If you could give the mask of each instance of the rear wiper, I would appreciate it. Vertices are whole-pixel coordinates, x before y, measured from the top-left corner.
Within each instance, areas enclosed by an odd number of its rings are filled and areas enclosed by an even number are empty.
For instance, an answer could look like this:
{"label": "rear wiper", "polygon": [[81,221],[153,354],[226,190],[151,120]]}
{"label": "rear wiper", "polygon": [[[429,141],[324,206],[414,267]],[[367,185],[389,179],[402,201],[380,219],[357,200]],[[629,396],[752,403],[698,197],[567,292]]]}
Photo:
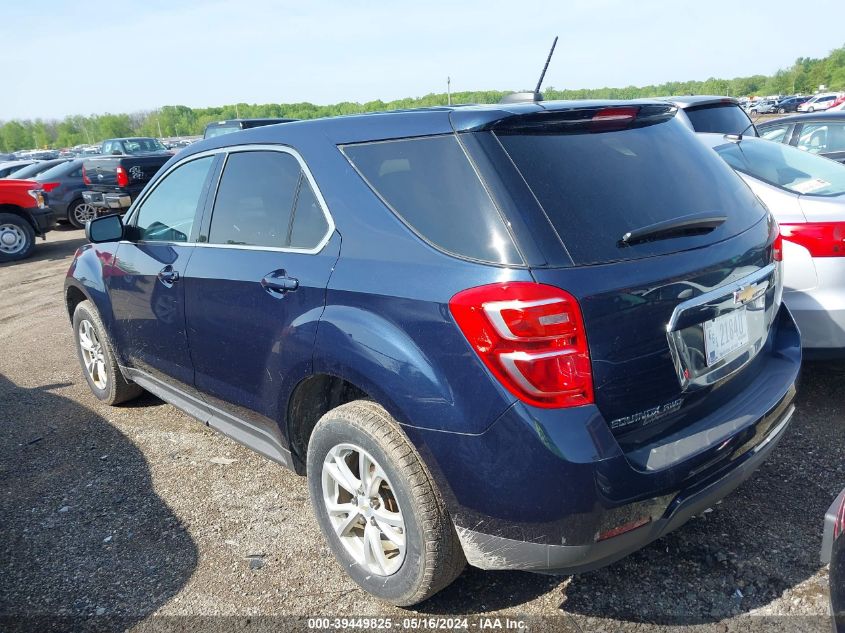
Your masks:
{"label": "rear wiper", "polygon": [[714,230],[726,221],[727,216],[704,212],[675,218],[632,230],[624,234],[619,241],[619,247],[628,246],[641,242],[693,234],[701,234]]}

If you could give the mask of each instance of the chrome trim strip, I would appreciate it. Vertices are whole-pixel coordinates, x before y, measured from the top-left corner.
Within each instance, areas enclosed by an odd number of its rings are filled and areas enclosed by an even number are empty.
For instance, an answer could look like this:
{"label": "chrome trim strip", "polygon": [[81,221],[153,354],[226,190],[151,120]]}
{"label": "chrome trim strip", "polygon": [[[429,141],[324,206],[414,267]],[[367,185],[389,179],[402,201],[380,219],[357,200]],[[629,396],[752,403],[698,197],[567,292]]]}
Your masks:
{"label": "chrome trim strip", "polygon": [[751,284],[756,283],[765,278],[770,276],[774,271],[777,264],[772,263],[743,278],[697,296],[683,302],[675,306],[671,317],[666,327],[667,333],[673,332],[676,329],[678,321],[682,313],[692,308],[706,304],[731,294]]}

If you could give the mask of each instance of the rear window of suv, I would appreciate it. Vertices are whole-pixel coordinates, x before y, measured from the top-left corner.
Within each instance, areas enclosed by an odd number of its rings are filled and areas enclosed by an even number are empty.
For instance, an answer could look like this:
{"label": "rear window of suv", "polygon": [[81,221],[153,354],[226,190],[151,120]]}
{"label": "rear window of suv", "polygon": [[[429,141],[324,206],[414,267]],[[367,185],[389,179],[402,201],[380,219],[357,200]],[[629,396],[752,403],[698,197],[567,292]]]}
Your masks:
{"label": "rear window of suv", "polygon": [[[766,212],[742,180],[675,117],[658,123],[601,131],[587,125],[566,127],[559,124],[543,126],[516,125],[494,132],[539,202],[575,264],[590,264],[646,257],[706,246],[744,231],[762,218]],[[724,215],[728,218],[721,226],[706,234],[676,236],[627,246],[620,242],[623,235],[632,230],[697,213]]]}
{"label": "rear window of suv", "polygon": [[451,254],[485,262],[519,265],[523,262],[502,218],[454,134],[367,143],[343,146],[343,151],[356,169],[389,208],[417,234],[432,245]]}
{"label": "rear window of suv", "polygon": [[731,103],[718,103],[685,108],[684,112],[697,132],[730,133],[757,136],[757,132],[748,116],[738,105]]}

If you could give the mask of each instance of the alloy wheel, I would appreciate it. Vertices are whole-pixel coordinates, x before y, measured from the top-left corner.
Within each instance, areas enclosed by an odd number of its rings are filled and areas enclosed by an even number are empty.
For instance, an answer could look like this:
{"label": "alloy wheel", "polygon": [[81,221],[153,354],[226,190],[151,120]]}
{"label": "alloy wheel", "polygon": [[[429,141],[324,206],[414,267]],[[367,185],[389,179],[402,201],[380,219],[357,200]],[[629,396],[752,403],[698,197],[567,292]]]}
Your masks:
{"label": "alloy wheel", "polygon": [[27,235],[19,226],[10,223],[0,224],[0,252],[10,255],[14,255],[24,250],[27,245]]}
{"label": "alloy wheel", "polygon": [[369,453],[354,444],[344,443],[333,447],[326,456],[322,466],[322,485],[323,501],[332,526],[341,543],[352,558],[371,573],[380,576],[389,576],[397,572],[404,562],[406,551],[406,529],[403,515],[385,471]]}
{"label": "alloy wheel", "polygon": [[105,390],[107,386],[108,381],[105,364],[105,352],[97,334],[96,330],[91,322],[86,319],[80,322],[78,332],[78,340],[86,370],[93,384],[100,390]]}
{"label": "alloy wheel", "polygon": [[74,207],[72,212],[74,220],[79,226],[84,227],[88,221],[95,218],[95,208],[87,203],[83,202],[78,204]]}

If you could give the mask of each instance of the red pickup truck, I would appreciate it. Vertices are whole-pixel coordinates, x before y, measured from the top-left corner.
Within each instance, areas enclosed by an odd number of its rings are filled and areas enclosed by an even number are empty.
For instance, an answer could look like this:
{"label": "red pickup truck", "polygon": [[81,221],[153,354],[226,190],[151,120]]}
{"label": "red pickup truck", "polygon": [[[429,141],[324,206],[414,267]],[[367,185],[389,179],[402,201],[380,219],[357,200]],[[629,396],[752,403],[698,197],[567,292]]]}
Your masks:
{"label": "red pickup truck", "polygon": [[55,226],[55,218],[51,210],[44,203],[42,184],[29,180],[13,180],[0,179],[0,263],[9,262],[23,259],[31,255],[34,248],[36,235],[46,239],[46,233]]}

